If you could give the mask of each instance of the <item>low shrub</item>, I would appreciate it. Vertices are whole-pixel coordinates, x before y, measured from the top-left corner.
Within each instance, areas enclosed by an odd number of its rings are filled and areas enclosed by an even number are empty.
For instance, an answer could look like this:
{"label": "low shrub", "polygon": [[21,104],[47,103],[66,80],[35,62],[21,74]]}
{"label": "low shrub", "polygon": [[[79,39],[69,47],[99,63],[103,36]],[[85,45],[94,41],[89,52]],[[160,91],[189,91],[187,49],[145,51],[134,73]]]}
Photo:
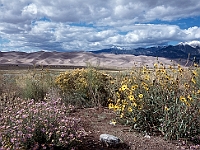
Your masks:
{"label": "low shrub", "polygon": [[83,138],[86,134],[85,130],[81,127],[80,123],[80,119],[73,118],[68,116],[67,112],[69,108],[66,107],[61,101],[61,99],[51,100],[44,102],[37,102],[33,100],[23,100],[19,98],[14,101],[9,101],[4,103],[4,109],[1,114],[0,119],[0,147],[3,149],[55,149],[57,148],[70,149],[77,146],[81,142],[81,138]]}
{"label": "low shrub", "polygon": [[107,84],[110,78],[110,76],[99,71],[93,68],[89,68],[85,69],[77,69],[70,71],[66,71],[66,72],[59,75],[56,79],[56,84],[61,91],[61,93],[66,103],[69,103],[77,106],[84,107],[90,107],[102,105],[103,106],[107,106],[108,104],[107,99],[109,94],[109,90],[107,88]]}

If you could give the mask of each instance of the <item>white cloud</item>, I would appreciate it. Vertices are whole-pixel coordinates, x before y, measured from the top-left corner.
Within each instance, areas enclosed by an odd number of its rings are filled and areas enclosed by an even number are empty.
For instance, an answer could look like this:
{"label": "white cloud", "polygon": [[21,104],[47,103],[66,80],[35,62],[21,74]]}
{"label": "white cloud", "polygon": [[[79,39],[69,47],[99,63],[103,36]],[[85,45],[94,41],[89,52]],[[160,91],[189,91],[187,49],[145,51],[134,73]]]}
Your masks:
{"label": "white cloud", "polygon": [[13,19],[15,15],[20,22],[21,16],[19,15],[24,14],[29,14],[33,15],[37,14],[37,17],[41,17],[45,16],[50,18],[54,21],[65,22],[83,21],[92,22],[98,23],[98,22],[107,18],[114,22],[118,20],[134,20],[139,22],[143,21],[143,22],[152,20],[156,18],[158,19],[165,20],[165,19],[170,20],[176,19],[179,17],[187,17],[193,15],[199,15],[200,13],[199,11],[197,11],[200,5],[200,2],[195,0],[189,0],[191,1],[183,0],[182,2],[171,0],[166,1],[162,0],[156,0],[152,1],[148,0],[144,1],[136,0],[135,1],[129,0],[123,1],[125,0],[103,0],[99,1],[89,0],[85,0],[84,2],[81,0],[71,1],[73,0],[67,0],[53,1],[55,0],[41,1],[37,0],[27,1],[2,0],[3,5],[0,9],[2,13],[3,13],[7,16],[5,17],[0,16],[0,20]]}
{"label": "white cloud", "polygon": [[188,40],[193,39],[200,39],[200,28],[196,26],[189,28],[183,31],[186,35],[186,38],[190,39]]}
{"label": "white cloud", "polygon": [[26,14],[35,15],[37,14],[37,6],[35,4],[31,4],[29,5],[24,7],[22,11],[22,15]]}
{"label": "white cloud", "polygon": [[[179,41],[189,41],[194,39],[199,40],[200,38],[199,36],[200,28],[196,27],[186,29],[182,30],[178,26],[172,25],[165,25],[143,24],[138,24],[131,26],[127,26],[119,28],[114,29],[104,29],[100,30],[99,28],[88,27],[84,27],[72,26],[62,23],[56,24],[58,23],[40,21],[35,24],[30,31],[27,31],[25,35],[22,29],[21,32],[16,29],[16,26],[10,27],[9,26],[10,31],[4,29],[5,32],[9,32],[15,33],[12,31],[17,31],[14,37],[9,34],[3,34],[8,36],[7,37],[13,43],[3,43],[13,47],[19,45],[24,46],[35,47],[39,49],[54,50],[63,50],[61,51],[68,50],[94,50],[111,47],[113,45],[137,47],[140,46],[146,46],[159,44],[166,43],[172,40]],[[121,34],[121,31],[123,31],[123,28],[128,28],[126,34]]]}
{"label": "white cloud", "polygon": [[[99,1],[89,0],[61,0],[57,1],[53,0],[44,1],[38,0],[21,0],[17,1],[11,0],[1,0],[0,11],[1,15],[0,16],[0,36],[8,41],[1,44],[2,49],[31,49],[64,50],[86,50],[106,48],[113,45],[128,46],[136,47],[139,46],[149,46],[149,45],[166,43],[172,41],[183,41],[200,40],[200,27],[194,26],[185,29],[181,29],[178,25],[158,24],[148,23],[154,20],[159,20],[172,21],[178,19],[196,16],[200,16],[200,1],[192,0],[188,1],[188,0],[177,1],[171,0],[147,0],[143,1],[137,0],[103,0]],[[80,24],[78,23],[87,25],[85,27],[77,25]]]}

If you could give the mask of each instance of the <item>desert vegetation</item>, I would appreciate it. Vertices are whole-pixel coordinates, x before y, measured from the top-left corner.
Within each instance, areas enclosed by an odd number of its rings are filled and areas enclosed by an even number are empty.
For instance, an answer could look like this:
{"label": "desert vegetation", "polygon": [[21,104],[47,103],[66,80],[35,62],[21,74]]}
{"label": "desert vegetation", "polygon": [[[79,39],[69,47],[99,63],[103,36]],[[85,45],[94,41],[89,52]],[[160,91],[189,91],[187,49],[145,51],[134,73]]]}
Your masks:
{"label": "desert vegetation", "polygon": [[130,127],[131,131],[142,133],[143,135],[156,136],[161,136],[168,140],[178,140],[183,139],[186,141],[190,141],[195,145],[200,145],[200,71],[197,64],[187,68],[176,64],[167,65],[157,62],[152,67],[144,66],[135,66],[131,69],[118,71],[100,70],[91,66],[86,68],[61,71],[54,71],[46,69],[32,69],[20,71],[13,73],[10,71],[1,71],[0,78],[0,149],[78,149],[84,142],[84,138],[91,134],[85,130],[80,118],[71,114],[77,109],[94,108],[108,108],[117,115],[110,120],[112,124],[119,124]]}

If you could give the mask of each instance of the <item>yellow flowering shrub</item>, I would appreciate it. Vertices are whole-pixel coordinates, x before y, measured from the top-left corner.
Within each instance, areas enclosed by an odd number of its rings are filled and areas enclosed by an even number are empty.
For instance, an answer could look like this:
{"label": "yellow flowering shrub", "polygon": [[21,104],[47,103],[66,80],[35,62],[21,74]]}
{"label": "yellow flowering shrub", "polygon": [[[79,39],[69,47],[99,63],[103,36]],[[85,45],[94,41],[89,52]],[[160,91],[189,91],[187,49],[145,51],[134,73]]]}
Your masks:
{"label": "yellow flowering shrub", "polygon": [[161,63],[156,63],[153,68],[149,68],[148,66],[144,66],[140,68],[134,68],[128,72],[116,77],[116,80],[115,93],[112,100],[110,100],[109,108],[112,109],[118,113],[117,120],[124,124],[131,125],[133,129],[142,132],[150,134],[160,134],[164,136],[169,139],[174,139],[185,138],[194,139],[195,135],[200,135],[200,116],[199,112],[200,108],[200,86],[197,85],[198,81],[198,70],[191,68],[185,68],[180,65],[172,65],[166,66]]}
{"label": "yellow flowering shrub", "polygon": [[110,76],[93,68],[88,68],[84,69],[75,69],[71,71],[66,71],[65,73],[61,73],[55,80],[56,84],[61,91],[62,95],[65,100],[65,102],[69,103],[83,107],[90,107],[100,105],[107,106],[108,102],[107,101],[108,94],[108,90],[106,87],[107,83],[110,78]]}

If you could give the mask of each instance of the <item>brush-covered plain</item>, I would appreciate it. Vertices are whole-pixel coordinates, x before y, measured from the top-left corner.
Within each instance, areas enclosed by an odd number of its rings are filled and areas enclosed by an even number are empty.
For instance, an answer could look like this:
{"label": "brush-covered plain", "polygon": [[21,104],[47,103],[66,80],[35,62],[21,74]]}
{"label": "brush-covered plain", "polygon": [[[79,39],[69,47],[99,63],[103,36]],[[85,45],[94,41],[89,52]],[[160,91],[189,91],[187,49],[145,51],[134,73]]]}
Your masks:
{"label": "brush-covered plain", "polygon": [[[152,65],[155,67],[141,66],[133,66],[132,69],[118,71],[100,70],[94,67],[89,67],[81,69],[61,70],[52,70],[43,68],[39,69],[35,69],[8,71],[1,70],[0,75],[0,149],[84,149],[84,147],[96,149],[100,149],[103,147],[109,149],[114,148],[104,147],[98,140],[98,134],[103,131],[100,127],[103,122],[105,127],[111,132],[115,130],[125,135],[120,129],[128,128],[129,136],[129,140],[122,135],[121,136],[125,145],[114,149],[139,149],[139,145],[130,141],[136,141],[137,135],[141,137],[157,137],[161,138],[163,143],[170,142],[165,149],[182,148],[200,148],[200,70],[197,63],[190,67],[184,67],[180,65],[165,65],[159,62]],[[172,144],[172,141],[179,141],[178,144]],[[150,148],[151,149],[158,149],[157,145]],[[93,141],[93,147],[87,145],[91,145],[91,141]],[[105,131],[109,131],[104,128]]]}

